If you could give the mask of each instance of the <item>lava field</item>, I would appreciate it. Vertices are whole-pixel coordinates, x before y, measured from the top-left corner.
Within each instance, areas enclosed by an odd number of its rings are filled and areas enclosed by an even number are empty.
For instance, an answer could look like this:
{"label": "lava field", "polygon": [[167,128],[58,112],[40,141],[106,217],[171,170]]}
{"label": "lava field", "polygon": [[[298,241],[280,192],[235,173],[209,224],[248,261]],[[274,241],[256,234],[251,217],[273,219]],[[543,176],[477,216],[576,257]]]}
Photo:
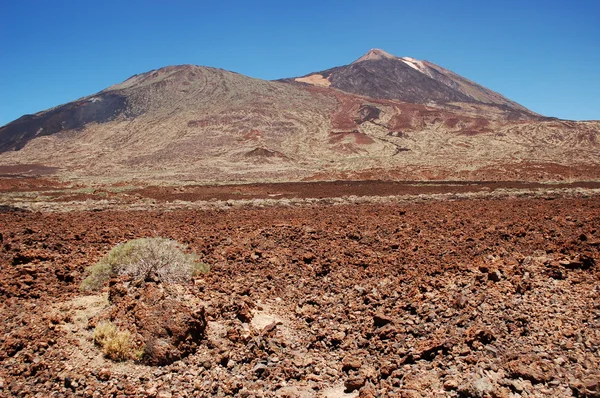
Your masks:
{"label": "lava field", "polygon": [[[543,397],[600,397],[600,200],[599,196],[547,199],[527,198],[451,200],[380,204],[276,206],[261,209],[116,211],[49,213],[21,211],[6,206],[0,216],[0,396],[106,397],[111,396],[188,397],[196,396],[283,397]],[[165,366],[106,360],[93,342],[92,319],[109,305],[107,288],[95,295],[78,290],[86,269],[121,241],[148,236],[168,237],[188,245],[212,270],[187,285],[178,286],[182,298],[206,315],[206,332],[195,351]]]}

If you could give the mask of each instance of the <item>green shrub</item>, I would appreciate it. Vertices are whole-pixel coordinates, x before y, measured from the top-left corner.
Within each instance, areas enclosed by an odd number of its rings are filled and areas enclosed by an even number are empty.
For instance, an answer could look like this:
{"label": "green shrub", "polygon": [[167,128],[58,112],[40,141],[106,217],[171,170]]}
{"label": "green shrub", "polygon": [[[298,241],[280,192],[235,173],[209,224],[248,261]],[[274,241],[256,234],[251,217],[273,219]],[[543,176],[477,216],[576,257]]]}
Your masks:
{"label": "green shrub", "polygon": [[189,281],[195,275],[208,272],[210,267],[206,264],[198,261],[197,255],[192,253],[185,253],[187,247],[173,240],[159,237],[155,238],[145,238],[130,240],[115,247],[94,265],[88,268],[89,276],[82,281],[81,290],[97,290],[111,277],[115,275],[130,275],[136,280],[154,280],[167,283],[183,283]]}

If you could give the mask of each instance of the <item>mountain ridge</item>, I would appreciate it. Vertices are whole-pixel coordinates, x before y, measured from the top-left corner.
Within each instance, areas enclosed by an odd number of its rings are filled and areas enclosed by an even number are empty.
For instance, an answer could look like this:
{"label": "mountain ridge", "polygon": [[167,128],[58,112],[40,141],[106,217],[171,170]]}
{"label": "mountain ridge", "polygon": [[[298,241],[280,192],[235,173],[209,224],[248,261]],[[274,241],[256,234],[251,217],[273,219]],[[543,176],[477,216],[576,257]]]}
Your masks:
{"label": "mountain ridge", "polygon": [[[18,119],[0,128],[0,168],[17,169],[16,165],[39,164],[64,179],[123,180],[135,179],[169,181],[189,180],[206,182],[285,181],[320,179],[386,178],[411,180],[430,179],[565,179],[579,169],[577,175],[593,178],[599,165],[600,122],[571,122],[541,117],[505,104],[452,101],[411,102],[351,93],[332,86],[347,76],[332,67],[334,77],[322,75],[310,84],[293,80],[267,81],[216,68],[191,65],[165,67],[136,75],[90,96]],[[365,72],[363,79],[378,73],[372,84],[373,89],[385,89],[383,82],[394,82],[394,76],[412,76],[427,83],[413,91],[414,96],[424,96],[432,90],[439,95],[462,101],[469,96],[429,77],[408,64],[417,60],[395,58],[375,53],[375,59],[364,59],[353,66]],[[448,72],[449,79],[465,91],[471,86]],[[425,69],[434,67],[420,61]]]}

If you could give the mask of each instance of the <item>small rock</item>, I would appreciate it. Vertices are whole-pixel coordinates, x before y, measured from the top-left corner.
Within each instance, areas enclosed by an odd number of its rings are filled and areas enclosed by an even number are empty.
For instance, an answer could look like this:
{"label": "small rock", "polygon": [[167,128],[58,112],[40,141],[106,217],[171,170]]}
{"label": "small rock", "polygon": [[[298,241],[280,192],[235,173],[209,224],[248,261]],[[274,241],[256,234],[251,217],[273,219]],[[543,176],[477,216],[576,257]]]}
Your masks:
{"label": "small rock", "polygon": [[244,303],[239,310],[236,315],[239,320],[244,323],[250,323],[253,317],[253,315],[248,306]]}
{"label": "small rock", "polygon": [[359,398],[376,398],[377,394],[372,384],[371,383],[367,383],[360,389],[359,394]]}
{"label": "small rock", "polygon": [[156,398],[172,398],[172,393],[169,391],[164,389],[157,392]]}
{"label": "small rock", "polygon": [[366,381],[364,377],[365,376],[359,375],[350,376],[345,382],[344,385],[346,390],[344,392],[349,393],[359,389],[364,386]]}
{"label": "small rock", "polygon": [[464,308],[468,302],[468,301],[467,297],[462,294],[459,293],[456,297],[453,304],[455,308],[460,309]]}
{"label": "small rock", "polygon": [[595,266],[595,262],[594,258],[584,255],[580,255],[573,259],[567,259],[559,261],[559,265],[568,269],[579,269],[586,270],[591,268]]}
{"label": "small rock", "polygon": [[489,378],[485,377],[482,377],[474,382],[473,385],[475,391],[478,395],[479,396],[484,396],[488,395],[494,391],[494,387]]}
{"label": "small rock", "polygon": [[152,386],[149,388],[147,388],[145,392],[146,396],[151,397],[155,397],[158,391],[157,390],[156,386]]}
{"label": "small rock", "polygon": [[333,344],[338,344],[342,342],[346,336],[346,334],[342,331],[338,331],[332,335],[331,340]]}
{"label": "small rock", "polygon": [[551,381],[555,376],[554,364],[547,360],[535,357],[530,355],[522,356],[515,360],[508,362],[504,367],[510,376],[515,379],[521,378],[525,380],[529,380],[533,383],[545,383]]}
{"label": "small rock", "polygon": [[105,368],[102,368],[97,374],[97,378],[102,381],[107,381],[110,379],[111,375],[111,371]]}
{"label": "small rock", "polygon": [[382,314],[375,314],[373,317],[374,326],[377,328],[382,327],[388,324],[393,322],[393,319]]}
{"label": "small rock", "polygon": [[254,365],[253,372],[258,375],[259,375],[263,373],[267,370],[268,367],[264,364],[260,363],[255,366]]}
{"label": "small rock", "polygon": [[502,276],[500,272],[501,271],[496,270],[488,273],[488,280],[490,280],[494,282],[498,282],[500,281]]}
{"label": "small rock", "polygon": [[272,322],[264,327],[262,331],[262,334],[267,334],[275,330],[277,326],[277,322]]}
{"label": "small rock", "polygon": [[600,398],[600,377],[589,377],[581,381],[574,389],[582,396],[593,398]]}
{"label": "small rock", "polygon": [[472,382],[458,387],[458,392],[464,396],[484,398],[485,397],[495,396],[496,390],[490,379],[487,377],[482,377]]}
{"label": "small rock", "polygon": [[240,333],[235,328],[231,328],[227,331],[226,335],[229,340],[233,342],[236,342],[240,340]]}
{"label": "small rock", "polygon": [[362,364],[360,360],[361,359],[355,358],[357,357],[346,356],[342,361],[342,370],[346,372],[350,370],[359,370]]}
{"label": "small rock", "polygon": [[447,390],[457,390],[459,386],[458,381],[454,379],[450,378],[451,379],[446,379],[443,384],[444,389]]}
{"label": "small rock", "polygon": [[390,376],[397,368],[397,366],[391,362],[387,361],[383,363],[379,366],[381,378],[386,378]]}
{"label": "small rock", "polygon": [[516,379],[518,380],[512,380],[511,386],[513,387],[515,391],[519,393],[523,392],[525,388],[521,380]]}

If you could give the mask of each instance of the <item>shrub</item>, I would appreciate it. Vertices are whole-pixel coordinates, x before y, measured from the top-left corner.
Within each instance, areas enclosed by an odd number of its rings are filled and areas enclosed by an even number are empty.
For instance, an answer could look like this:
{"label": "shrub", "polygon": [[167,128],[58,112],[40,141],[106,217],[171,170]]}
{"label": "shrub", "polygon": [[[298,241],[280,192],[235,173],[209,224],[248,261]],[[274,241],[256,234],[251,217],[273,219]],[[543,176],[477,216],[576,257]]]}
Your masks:
{"label": "shrub", "polygon": [[143,354],[143,350],[137,350],[131,340],[130,332],[126,330],[122,331],[117,328],[113,323],[108,321],[109,322],[102,322],[95,327],[94,334],[94,342],[101,347],[102,351],[107,358],[116,361],[124,361],[130,359],[140,359]]}
{"label": "shrub", "polygon": [[184,252],[189,248],[173,240],[159,237],[155,238],[144,238],[131,240],[118,245],[96,263],[88,269],[89,275],[81,284],[81,290],[97,290],[111,277],[117,275],[129,275],[136,280],[154,280],[167,283],[183,283],[189,281],[195,275],[209,271],[209,265],[198,261],[197,255]]}
{"label": "shrub", "polygon": [[111,322],[100,322],[94,330],[94,343],[99,344],[97,345],[103,346],[108,339],[116,333],[116,326]]}

